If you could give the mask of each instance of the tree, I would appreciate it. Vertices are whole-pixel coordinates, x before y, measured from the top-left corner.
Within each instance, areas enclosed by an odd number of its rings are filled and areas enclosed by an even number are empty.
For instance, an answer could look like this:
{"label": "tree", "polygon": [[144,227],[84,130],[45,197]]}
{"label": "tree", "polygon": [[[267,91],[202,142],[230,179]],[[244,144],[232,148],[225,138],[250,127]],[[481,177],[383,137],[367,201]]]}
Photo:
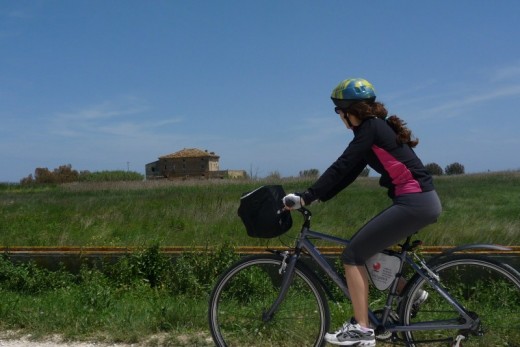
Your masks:
{"label": "tree", "polygon": [[78,171],[72,169],[71,163],[67,165],[63,165],[53,170],[53,174],[55,178],[55,181],[59,183],[66,183],[75,182],[79,180],[79,175]]}
{"label": "tree", "polygon": [[281,180],[281,173],[280,175],[279,171],[274,171],[270,173],[265,179],[269,181],[277,181]]}
{"label": "tree", "polygon": [[447,165],[445,169],[446,176],[447,175],[453,175],[464,174],[465,172],[464,166],[461,164],[457,162]]}
{"label": "tree", "polygon": [[23,185],[30,185],[34,184],[35,180],[33,178],[32,174],[28,174],[30,175],[20,180],[20,184]]}
{"label": "tree", "polygon": [[52,171],[47,168],[36,168],[34,175],[30,175],[20,181],[21,185],[44,184],[56,184],[76,182],[103,182],[126,181],[142,181],[144,176],[136,172],[126,171],[120,170],[95,172],[83,171],[79,172],[76,170],[72,169],[71,163],[66,165],[62,165]]}
{"label": "tree", "polygon": [[370,168],[368,166],[366,167],[362,170],[362,171],[359,176],[362,177],[368,177],[368,176],[370,172]]}
{"label": "tree", "polygon": [[317,169],[307,169],[309,170],[304,170],[299,172],[299,177],[304,178],[317,178],[319,175],[319,170]]}
{"label": "tree", "polygon": [[426,170],[432,175],[434,175],[438,176],[443,175],[443,169],[436,163],[429,163],[425,165]]}
{"label": "tree", "polygon": [[52,172],[47,168],[36,168],[34,177],[35,183],[39,184],[54,183],[56,182],[55,178]]}

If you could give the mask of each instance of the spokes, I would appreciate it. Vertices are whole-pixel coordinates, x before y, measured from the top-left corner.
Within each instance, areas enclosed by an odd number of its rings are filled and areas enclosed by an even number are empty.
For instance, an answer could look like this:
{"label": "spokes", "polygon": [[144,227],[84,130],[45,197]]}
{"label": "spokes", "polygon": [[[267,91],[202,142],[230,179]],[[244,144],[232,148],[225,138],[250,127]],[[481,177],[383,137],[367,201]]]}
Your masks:
{"label": "spokes", "polygon": [[270,319],[265,319],[266,313],[272,306],[279,294],[283,276],[279,271],[280,265],[280,258],[273,256],[260,256],[246,261],[232,270],[221,279],[213,293],[210,303],[210,322],[214,339],[218,346],[308,346],[321,345],[323,335],[328,326],[328,307],[321,291],[314,280],[302,269],[296,268],[294,278],[283,301]]}
{"label": "spokes", "polygon": [[[463,346],[512,346],[520,340],[520,280],[516,278],[516,274],[509,272],[510,268],[505,267],[498,263],[468,256],[456,256],[439,265],[435,266],[435,271],[440,275],[441,284],[448,292],[464,309],[469,317],[468,319],[435,290],[427,284],[425,280],[419,279],[411,286],[407,301],[400,313],[405,324],[419,324],[431,327],[426,331],[417,331],[406,333],[405,337],[411,342],[438,340],[441,341],[450,340],[456,343],[457,336],[466,336]],[[422,289],[428,291],[429,295],[428,299],[418,307],[414,307],[411,297]],[[435,329],[431,329],[432,324],[440,325]],[[459,328],[452,328],[458,324]],[[463,327],[467,323],[471,325]]]}

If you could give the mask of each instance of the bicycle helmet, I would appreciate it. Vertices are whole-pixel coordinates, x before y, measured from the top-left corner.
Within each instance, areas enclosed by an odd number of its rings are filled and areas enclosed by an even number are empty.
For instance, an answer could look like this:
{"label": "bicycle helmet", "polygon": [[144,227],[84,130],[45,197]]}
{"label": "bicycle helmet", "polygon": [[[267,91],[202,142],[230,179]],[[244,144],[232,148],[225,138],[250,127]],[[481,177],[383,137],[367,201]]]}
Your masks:
{"label": "bicycle helmet", "polygon": [[367,101],[372,102],[376,99],[375,90],[372,84],[366,80],[361,78],[350,78],[352,79],[347,79],[341,82],[332,92],[331,98],[336,106],[342,109],[348,108],[353,102],[360,101]]}

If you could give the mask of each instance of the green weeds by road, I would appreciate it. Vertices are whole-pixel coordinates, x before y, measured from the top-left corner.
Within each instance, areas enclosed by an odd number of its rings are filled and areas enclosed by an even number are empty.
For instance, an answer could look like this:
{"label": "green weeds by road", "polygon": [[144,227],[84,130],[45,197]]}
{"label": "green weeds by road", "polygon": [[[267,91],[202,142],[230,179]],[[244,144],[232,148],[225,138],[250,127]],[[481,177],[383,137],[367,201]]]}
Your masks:
{"label": "green weeds by road", "polygon": [[[192,336],[196,337],[202,332],[207,337],[207,297],[214,280],[222,270],[238,258],[231,247],[224,246],[209,253],[187,253],[173,261],[160,253],[157,245],[127,256],[114,264],[99,264],[94,267],[85,265],[76,275],[63,270],[51,271],[40,268],[32,263],[13,264],[6,256],[0,258],[0,293],[2,300],[0,307],[0,329],[18,331],[22,334],[29,333],[35,338],[58,334],[67,340],[92,340],[109,342],[142,343],[147,337],[159,334],[165,335],[159,345],[166,346],[193,345]],[[187,341],[179,341],[178,336],[187,336]]]}

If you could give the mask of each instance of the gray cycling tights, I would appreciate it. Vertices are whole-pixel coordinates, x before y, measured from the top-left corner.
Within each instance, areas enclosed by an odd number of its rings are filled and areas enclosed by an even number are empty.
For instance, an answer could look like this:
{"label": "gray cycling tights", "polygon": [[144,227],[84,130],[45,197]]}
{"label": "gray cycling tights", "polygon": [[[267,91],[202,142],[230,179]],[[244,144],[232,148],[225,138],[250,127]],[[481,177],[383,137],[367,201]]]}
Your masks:
{"label": "gray cycling tights", "polygon": [[440,201],[435,191],[428,192],[402,195],[394,198],[392,206],[386,209],[372,219],[359,230],[351,239],[351,244],[344,249],[342,256],[342,260],[344,264],[353,265],[363,265],[367,259],[386,248],[395,244],[418,231],[422,228],[436,221],[442,210]]}

